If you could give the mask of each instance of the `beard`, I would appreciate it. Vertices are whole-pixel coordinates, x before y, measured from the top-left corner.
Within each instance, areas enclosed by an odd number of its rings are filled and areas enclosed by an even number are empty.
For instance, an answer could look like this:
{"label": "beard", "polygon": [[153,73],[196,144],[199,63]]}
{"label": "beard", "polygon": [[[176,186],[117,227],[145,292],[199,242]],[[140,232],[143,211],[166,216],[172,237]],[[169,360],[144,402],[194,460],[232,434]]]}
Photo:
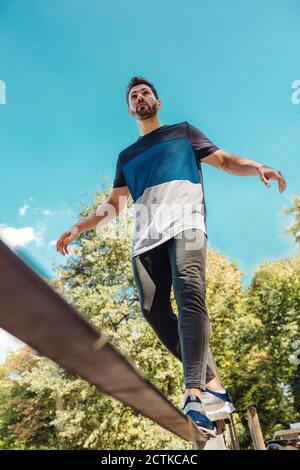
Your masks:
{"label": "beard", "polygon": [[149,119],[156,115],[158,110],[156,101],[152,106],[151,106],[147,104],[143,106],[138,107],[136,111],[136,115],[139,120],[144,120]]}

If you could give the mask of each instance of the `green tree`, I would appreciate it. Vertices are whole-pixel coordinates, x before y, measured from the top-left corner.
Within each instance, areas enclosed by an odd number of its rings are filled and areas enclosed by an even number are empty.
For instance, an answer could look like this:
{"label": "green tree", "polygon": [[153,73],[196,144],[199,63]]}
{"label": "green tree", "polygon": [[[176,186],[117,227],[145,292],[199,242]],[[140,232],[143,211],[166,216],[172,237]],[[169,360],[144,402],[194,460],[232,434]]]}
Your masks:
{"label": "green tree", "polygon": [[291,234],[292,234],[294,238],[296,243],[300,244],[300,198],[296,197],[293,201],[291,207],[284,209],[283,212],[285,215],[293,217],[293,221],[287,229],[286,231]]}
{"label": "green tree", "polygon": [[[116,227],[122,229],[124,222],[118,220],[108,226],[102,227],[99,234],[93,231],[82,234],[65,266],[58,269],[58,277],[51,284],[69,302],[74,304],[86,319],[105,332],[113,343],[127,357],[133,360],[148,378],[177,406],[181,406],[184,389],[181,363],[166,350],[142,316],[134,283],[131,262],[131,238],[116,238],[111,235]],[[36,356],[36,361],[33,367],[26,367],[18,372],[18,380],[19,394],[22,405],[30,408],[34,404],[47,414],[47,419],[42,423],[37,412],[31,414],[32,424],[26,422],[20,405],[10,424],[10,434],[21,447],[31,448],[52,447],[57,448],[138,449],[191,448],[191,444],[183,441],[105,395],[98,392],[92,387],[81,380],[70,376],[46,358]],[[234,289],[241,297],[241,282],[237,268],[220,257],[221,268],[217,269],[218,257],[209,250],[208,255],[208,272],[209,282],[208,302],[213,314],[222,318],[228,329],[233,327],[237,313],[232,312],[235,302],[230,294],[230,289]],[[84,217],[105,200],[106,194],[95,195],[93,204],[81,209],[79,217]],[[218,324],[220,319],[216,317],[214,340],[218,345],[218,334],[222,342],[226,335]],[[41,430],[30,438],[24,440],[24,426]],[[47,439],[40,438],[46,434],[44,423],[46,423]],[[172,292],[172,300],[175,312],[176,306]],[[129,231],[133,221],[129,217]],[[222,290],[226,301],[222,302]],[[217,305],[214,307],[214,292]]]}
{"label": "green tree", "polygon": [[[281,260],[263,263],[257,270],[246,293],[246,307],[244,316],[239,316],[233,338],[234,361],[230,373],[231,390],[244,425],[244,430],[240,434],[240,439],[245,448],[250,445],[250,437],[247,425],[246,416],[247,408],[253,405],[257,407],[265,439],[271,439],[275,430],[289,427],[289,423],[299,421],[300,401],[299,389],[300,377],[300,367],[293,358],[300,342],[300,301],[299,297],[300,285],[300,254]],[[294,217],[293,224],[285,230],[294,236],[295,242],[299,242],[298,234],[300,223],[299,199],[296,199],[291,207],[283,212]]]}
{"label": "green tree", "polygon": [[[206,302],[211,321],[211,345],[224,382],[230,389],[238,409],[237,423],[241,442],[244,448],[251,445],[246,420],[246,409],[252,405],[257,406],[265,437],[270,437],[275,428],[296,420],[299,409],[299,367],[290,360],[295,342],[299,337],[299,257],[263,264],[256,272],[247,291],[242,287],[242,275],[236,264],[213,250],[208,249]],[[19,351],[11,355],[0,374],[2,389],[0,396],[0,441],[2,448],[109,449],[191,449],[191,444],[183,441],[76,377],[71,376],[52,362],[27,348],[25,353]],[[102,227],[99,233],[92,231],[81,234],[65,266],[57,266],[57,278],[50,283],[67,301],[73,303],[86,319],[105,332],[115,346],[127,357],[133,360],[147,377],[177,406],[181,406],[184,389],[181,363],[166,350],[142,316],[133,279],[131,260],[131,237],[113,237],[115,229],[124,234],[126,223],[121,217],[108,226]],[[86,216],[105,200],[107,194],[95,194],[92,204],[81,207],[79,218]],[[130,233],[133,220],[129,216],[128,227]],[[173,308],[177,310],[172,292]]]}

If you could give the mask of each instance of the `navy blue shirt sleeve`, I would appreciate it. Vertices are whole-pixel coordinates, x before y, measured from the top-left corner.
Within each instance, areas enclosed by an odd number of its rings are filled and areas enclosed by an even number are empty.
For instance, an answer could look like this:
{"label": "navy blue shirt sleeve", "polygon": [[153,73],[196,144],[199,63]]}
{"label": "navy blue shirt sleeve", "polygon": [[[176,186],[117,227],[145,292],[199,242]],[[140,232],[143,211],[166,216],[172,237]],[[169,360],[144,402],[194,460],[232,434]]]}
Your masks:
{"label": "navy blue shirt sleeve", "polygon": [[211,142],[206,135],[202,133],[199,129],[187,122],[188,136],[195,154],[196,158],[199,160],[206,157],[220,148]]}
{"label": "navy blue shirt sleeve", "polygon": [[117,161],[115,176],[113,183],[113,188],[117,188],[127,186],[122,168],[122,162],[121,164],[120,154]]}

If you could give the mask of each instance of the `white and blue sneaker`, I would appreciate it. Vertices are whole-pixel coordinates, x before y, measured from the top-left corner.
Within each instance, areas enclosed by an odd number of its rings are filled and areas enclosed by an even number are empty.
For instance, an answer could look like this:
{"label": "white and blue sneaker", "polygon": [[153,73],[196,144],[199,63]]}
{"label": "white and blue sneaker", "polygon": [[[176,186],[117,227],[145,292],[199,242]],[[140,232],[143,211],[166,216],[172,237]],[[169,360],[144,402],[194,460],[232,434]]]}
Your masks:
{"label": "white and blue sneaker", "polygon": [[194,395],[189,395],[186,399],[182,411],[183,413],[191,418],[194,423],[206,434],[211,437],[216,437],[216,427],[212,421],[207,417],[202,404],[201,400],[198,396]]}
{"label": "white and blue sneaker", "polygon": [[211,421],[215,421],[228,418],[228,416],[236,410],[233,404],[230,396],[228,390],[224,389],[224,392],[217,392],[208,388],[202,393],[201,399],[206,414]]}

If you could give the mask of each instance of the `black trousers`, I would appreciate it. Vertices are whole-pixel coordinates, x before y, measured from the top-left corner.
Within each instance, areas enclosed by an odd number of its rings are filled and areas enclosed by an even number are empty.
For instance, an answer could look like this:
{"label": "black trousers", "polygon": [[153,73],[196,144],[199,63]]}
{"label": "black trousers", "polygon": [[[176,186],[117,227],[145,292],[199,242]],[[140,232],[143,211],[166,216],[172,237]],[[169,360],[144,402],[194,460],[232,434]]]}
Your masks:
{"label": "black trousers", "polygon": [[[186,388],[203,388],[215,375],[211,367],[208,363],[210,354],[209,347],[210,324],[205,301],[205,268],[207,241],[206,233],[199,229],[188,229],[154,248],[132,258],[132,264],[135,282],[138,292],[142,313],[157,335],[170,352],[182,362],[184,378]],[[178,311],[178,317],[173,313],[170,298],[172,284]]]}

